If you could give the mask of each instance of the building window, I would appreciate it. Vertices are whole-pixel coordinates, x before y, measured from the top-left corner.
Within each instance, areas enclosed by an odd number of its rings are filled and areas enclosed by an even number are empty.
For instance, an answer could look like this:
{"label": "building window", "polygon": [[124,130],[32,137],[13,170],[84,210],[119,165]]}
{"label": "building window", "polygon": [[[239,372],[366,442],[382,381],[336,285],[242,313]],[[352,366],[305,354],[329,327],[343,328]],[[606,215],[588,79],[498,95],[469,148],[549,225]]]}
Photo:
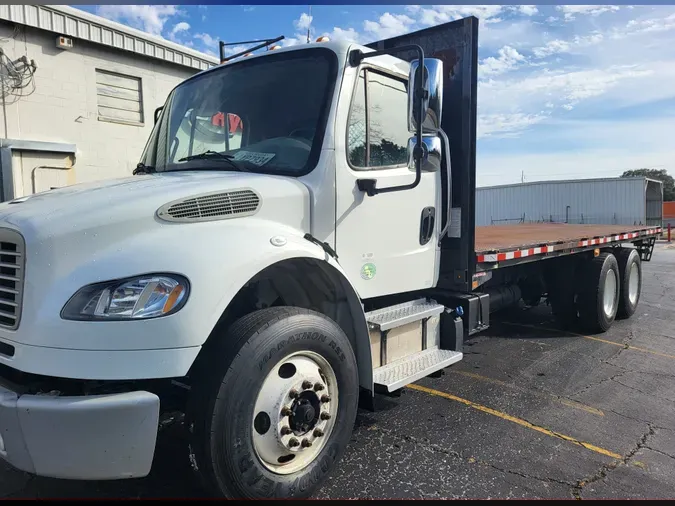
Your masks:
{"label": "building window", "polygon": [[361,169],[391,167],[406,165],[408,161],[407,146],[408,140],[411,135],[408,130],[407,117],[407,86],[405,81],[365,68],[359,76],[348,122],[348,136],[347,141],[349,162],[355,168]]}
{"label": "building window", "polygon": [[144,123],[141,79],[98,69],[96,70],[97,103],[99,120],[137,125]]}

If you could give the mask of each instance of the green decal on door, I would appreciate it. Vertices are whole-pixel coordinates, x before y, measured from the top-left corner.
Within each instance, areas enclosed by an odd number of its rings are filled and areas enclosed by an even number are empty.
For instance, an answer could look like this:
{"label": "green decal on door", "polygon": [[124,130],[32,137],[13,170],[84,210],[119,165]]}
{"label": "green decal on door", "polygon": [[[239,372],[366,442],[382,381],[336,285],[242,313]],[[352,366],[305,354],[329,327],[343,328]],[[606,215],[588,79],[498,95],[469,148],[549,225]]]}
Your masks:
{"label": "green decal on door", "polygon": [[361,271],[361,277],[365,280],[369,280],[373,278],[375,276],[376,272],[376,268],[374,264],[372,263],[367,263],[362,266]]}

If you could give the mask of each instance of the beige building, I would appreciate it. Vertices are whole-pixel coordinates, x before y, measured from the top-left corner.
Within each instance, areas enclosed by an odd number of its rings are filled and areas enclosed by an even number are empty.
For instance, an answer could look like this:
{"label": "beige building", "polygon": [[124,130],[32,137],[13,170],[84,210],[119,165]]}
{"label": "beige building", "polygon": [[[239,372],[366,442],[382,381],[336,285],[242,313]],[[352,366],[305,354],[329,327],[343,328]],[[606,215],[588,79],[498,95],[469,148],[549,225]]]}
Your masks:
{"label": "beige building", "polygon": [[0,156],[2,201],[70,184],[130,175],[139,159],[153,125],[155,109],[163,104],[170,90],[181,81],[201,70],[217,64],[217,58],[79,10],[64,6],[0,5],[0,77],[2,81],[0,112]]}

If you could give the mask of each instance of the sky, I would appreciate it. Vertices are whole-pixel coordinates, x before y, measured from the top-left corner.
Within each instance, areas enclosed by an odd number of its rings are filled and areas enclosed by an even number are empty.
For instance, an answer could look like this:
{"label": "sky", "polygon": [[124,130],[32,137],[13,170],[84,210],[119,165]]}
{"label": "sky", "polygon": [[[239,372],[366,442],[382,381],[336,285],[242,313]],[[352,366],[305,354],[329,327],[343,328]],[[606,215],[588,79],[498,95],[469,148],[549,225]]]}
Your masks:
{"label": "sky", "polygon": [[[308,27],[312,40],[321,35],[363,43],[386,38],[472,15],[479,18],[479,52],[477,185],[482,186],[537,180],[618,176],[627,169],[646,168],[666,169],[675,176],[675,6],[550,5],[544,6],[457,5],[359,6],[312,6],[308,6],[104,5],[100,6],[74,6],[216,56],[219,41],[232,42],[285,36],[284,45],[305,43]],[[248,48],[233,46],[231,52]]]}

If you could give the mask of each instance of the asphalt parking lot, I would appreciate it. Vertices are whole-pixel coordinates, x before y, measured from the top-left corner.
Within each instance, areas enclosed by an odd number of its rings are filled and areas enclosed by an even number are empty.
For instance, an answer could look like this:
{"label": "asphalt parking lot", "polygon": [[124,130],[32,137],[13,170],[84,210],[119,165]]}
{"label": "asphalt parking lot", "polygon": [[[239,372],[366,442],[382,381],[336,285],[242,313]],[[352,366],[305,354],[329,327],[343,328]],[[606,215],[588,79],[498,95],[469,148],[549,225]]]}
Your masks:
{"label": "asphalt parking lot", "polygon": [[[501,315],[488,331],[468,343],[463,361],[447,370],[442,378],[423,380],[405,390],[399,399],[378,398],[379,412],[360,412],[347,454],[318,497],[327,498],[675,498],[675,264],[675,248],[659,242],[651,262],[645,264],[642,296],[638,312],[629,320],[617,322],[606,334],[583,336],[557,331],[547,307]],[[146,479],[110,482],[71,482],[31,477],[2,465],[0,469],[0,496],[20,498],[42,497],[103,498],[197,497],[201,493],[192,480],[177,423],[161,430],[153,471]]]}

